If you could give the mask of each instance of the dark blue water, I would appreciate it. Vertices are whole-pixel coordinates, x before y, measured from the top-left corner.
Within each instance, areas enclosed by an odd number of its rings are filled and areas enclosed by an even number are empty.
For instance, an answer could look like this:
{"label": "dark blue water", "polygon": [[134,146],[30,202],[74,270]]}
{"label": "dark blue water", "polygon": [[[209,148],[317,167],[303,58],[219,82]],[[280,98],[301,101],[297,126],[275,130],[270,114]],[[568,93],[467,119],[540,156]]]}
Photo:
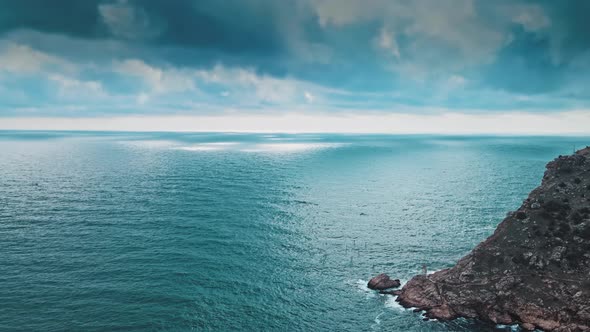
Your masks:
{"label": "dark blue water", "polygon": [[589,138],[294,135],[19,132],[0,132],[0,330],[41,331],[81,330],[170,331],[448,331],[493,329],[464,321],[449,323],[423,322],[419,314],[399,308],[391,297],[378,295],[364,287],[368,278],[382,271],[406,281],[426,264],[431,271],[448,267],[488,235],[509,210],[517,208],[530,190],[539,184],[546,161],[590,143]]}

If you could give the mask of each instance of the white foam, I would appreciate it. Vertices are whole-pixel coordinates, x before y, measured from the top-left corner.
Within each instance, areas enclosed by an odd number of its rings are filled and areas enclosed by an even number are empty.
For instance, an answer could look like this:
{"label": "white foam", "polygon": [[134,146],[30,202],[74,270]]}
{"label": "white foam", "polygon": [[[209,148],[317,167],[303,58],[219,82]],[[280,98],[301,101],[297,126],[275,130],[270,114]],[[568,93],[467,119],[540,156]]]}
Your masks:
{"label": "white foam", "polygon": [[373,292],[372,290],[368,288],[368,281],[362,280],[363,279],[359,279],[354,283],[357,285],[358,289],[364,292]]}
{"label": "white foam", "polygon": [[385,312],[381,312],[375,317],[374,321],[375,323],[371,325],[371,329],[374,330],[378,329],[377,328],[381,323],[380,317],[384,314],[385,314]]}
{"label": "white foam", "polygon": [[517,324],[513,325],[509,325],[500,324],[496,325],[496,328],[501,329],[511,328],[509,329],[512,331],[519,331],[519,325]]}
{"label": "white foam", "polygon": [[443,270],[444,269],[439,269],[435,270],[427,271],[427,275],[430,275]]}
{"label": "white foam", "polygon": [[377,325],[380,325],[381,324],[381,320],[379,318],[384,314],[386,313],[384,312],[382,312],[376,316],[374,320]]}
{"label": "white foam", "polygon": [[[410,307],[411,308],[406,308],[404,307],[395,300],[399,297],[395,296],[382,294],[381,296],[385,296],[386,298],[385,302],[384,304],[386,308],[395,310],[396,311],[412,311],[416,308]],[[399,289],[403,288],[404,286],[407,282],[407,280],[400,280],[400,285]]]}
{"label": "white foam", "polygon": [[403,311],[405,311],[409,310],[405,308],[396,301],[397,297],[398,296],[382,295],[387,297],[384,304],[386,308],[391,309],[402,312]]}
{"label": "white foam", "polygon": [[355,285],[359,291],[365,294],[367,299],[377,297],[378,295],[376,292],[368,288],[368,281],[360,279],[354,282]]}

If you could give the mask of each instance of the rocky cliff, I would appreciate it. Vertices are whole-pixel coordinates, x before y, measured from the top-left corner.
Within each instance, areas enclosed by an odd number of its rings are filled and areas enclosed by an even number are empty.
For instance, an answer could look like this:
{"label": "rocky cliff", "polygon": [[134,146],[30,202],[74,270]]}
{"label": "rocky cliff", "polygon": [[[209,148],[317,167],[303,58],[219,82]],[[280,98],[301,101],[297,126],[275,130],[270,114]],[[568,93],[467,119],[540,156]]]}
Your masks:
{"label": "rocky cliff", "polygon": [[499,225],[493,235],[480,244],[453,267],[427,276],[419,275],[410,280],[401,290],[397,299],[403,306],[423,309],[427,317],[443,320],[450,320],[460,317],[473,318],[496,324],[518,324],[526,330],[541,329],[549,331],[590,331],[590,146],[570,156],[561,156],[548,164],[541,185],[532,191],[519,209],[506,217]]}

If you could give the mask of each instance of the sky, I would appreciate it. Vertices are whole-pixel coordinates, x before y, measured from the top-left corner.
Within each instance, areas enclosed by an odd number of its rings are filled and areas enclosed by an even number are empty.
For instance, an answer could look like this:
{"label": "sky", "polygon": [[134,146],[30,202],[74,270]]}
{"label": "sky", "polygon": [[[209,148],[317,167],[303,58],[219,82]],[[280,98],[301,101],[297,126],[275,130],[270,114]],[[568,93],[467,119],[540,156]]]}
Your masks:
{"label": "sky", "polygon": [[590,92],[590,1],[580,0],[559,1],[547,0],[283,0],[51,0],[0,0],[0,129],[159,130],[210,131],[456,133],[590,133]]}

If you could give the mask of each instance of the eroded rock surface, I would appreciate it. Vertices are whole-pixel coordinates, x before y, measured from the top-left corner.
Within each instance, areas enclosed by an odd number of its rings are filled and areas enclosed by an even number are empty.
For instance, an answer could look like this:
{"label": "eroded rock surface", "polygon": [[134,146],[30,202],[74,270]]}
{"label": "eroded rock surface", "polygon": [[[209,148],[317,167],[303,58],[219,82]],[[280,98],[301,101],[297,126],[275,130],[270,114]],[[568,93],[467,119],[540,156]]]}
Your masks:
{"label": "eroded rock surface", "polygon": [[496,324],[519,324],[525,330],[540,329],[550,331],[590,331],[590,148],[586,147],[570,156],[561,156],[548,164],[541,186],[533,190],[520,208],[501,222],[494,233],[454,266],[427,276],[421,275],[414,277],[400,290],[398,300],[405,307],[415,307],[426,311],[425,316],[448,321],[459,317],[474,318]]}
{"label": "eroded rock surface", "polygon": [[400,286],[401,284],[399,279],[392,279],[386,274],[379,274],[379,275],[371,279],[368,283],[368,288],[375,290],[384,290],[392,288],[396,288]]}

